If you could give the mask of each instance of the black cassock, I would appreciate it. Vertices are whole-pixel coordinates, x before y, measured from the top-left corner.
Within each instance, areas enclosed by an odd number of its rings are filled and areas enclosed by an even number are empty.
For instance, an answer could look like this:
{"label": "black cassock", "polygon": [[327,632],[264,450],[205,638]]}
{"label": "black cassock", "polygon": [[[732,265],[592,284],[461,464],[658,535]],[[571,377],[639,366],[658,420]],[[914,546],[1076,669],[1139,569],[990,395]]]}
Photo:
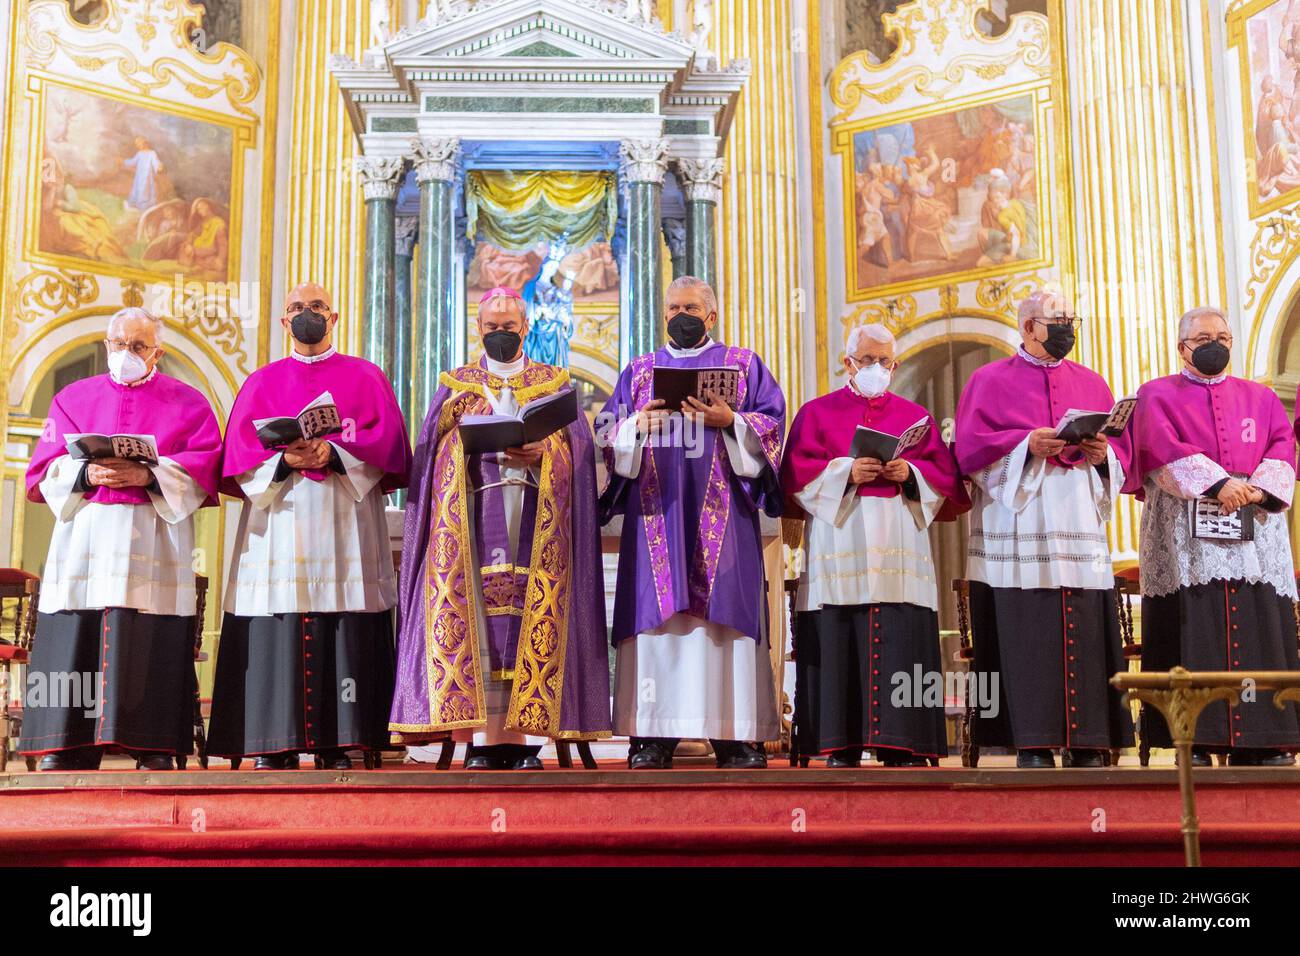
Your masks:
{"label": "black cassock", "polygon": [[981,582],[970,582],[970,614],[975,657],[972,670],[981,674],[999,674],[998,714],[994,717],[977,716],[973,723],[972,738],[976,745],[1013,747],[1018,749],[1063,748],[1106,750],[1134,746],[1132,720],[1120,693],[1107,683],[1114,673],[1126,671],[1114,592],[1108,589],[1058,588],[1019,589],[991,587]]}
{"label": "black cassock", "polygon": [[[1278,595],[1271,584],[1218,580],[1179,589],[1167,595],[1142,598],[1142,670],[1163,672],[1180,665],[1192,671],[1300,670],[1295,613],[1291,598]],[[1300,749],[1300,725],[1295,704],[1274,707],[1272,692],[1260,690],[1253,701],[1242,701],[1230,710],[1227,703],[1213,702],[1203,710],[1196,727],[1195,744],[1218,751],[1234,747]],[[1172,747],[1168,726],[1158,711],[1143,705],[1142,722],[1144,737],[1154,747]]]}
{"label": "black cassock", "polygon": [[100,610],[68,610],[39,614],[27,677],[20,751],[35,755],[90,746],[113,746],[130,751],[188,755],[192,750],[195,682],[194,663],[194,616],[149,614],[125,607]]}
{"label": "black cassock", "polygon": [[848,747],[897,749],[921,756],[947,756],[945,713],[942,706],[920,706],[912,693],[896,695],[891,675],[908,675],[942,673],[938,619],[934,610],[907,603],[881,603],[869,605],[831,606],[798,614],[795,639],[797,731],[800,753],[823,754]]}
{"label": "black cassock", "polygon": [[392,612],[289,613],[254,617],[225,614],[217,659],[208,750],[214,755],[227,757],[354,748],[379,749],[389,744],[388,719],[394,685],[395,659]]}

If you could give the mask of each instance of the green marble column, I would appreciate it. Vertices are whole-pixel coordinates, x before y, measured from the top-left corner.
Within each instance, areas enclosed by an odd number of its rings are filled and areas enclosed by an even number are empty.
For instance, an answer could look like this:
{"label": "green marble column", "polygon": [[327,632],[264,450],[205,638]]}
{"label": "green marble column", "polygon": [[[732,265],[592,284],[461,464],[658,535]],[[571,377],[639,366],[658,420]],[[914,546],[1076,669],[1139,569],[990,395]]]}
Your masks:
{"label": "green marble column", "polygon": [[621,145],[622,171],[627,184],[628,314],[626,318],[624,340],[620,351],[624,362],[658,348],[664,340],[662,265],[662,243],[660,215],[662,186],[667,167],[667,141],[662,139],[623,141]]}
{"label": "green marble column", "polygon": [[395,199],[403,168],[403,161],[399,158],[383,158],[359,157],[355,165],[362,184],[366,207],[365,266],[364,270],[362,352],[364,357],[380,366],[393,381],[397,381],[397,369],[395,365],[394,282]]}
{"label": "green marble column", "polygon": [[721,178],[724,166],[723,159],[680,159],[678,163],[678,176],[686,201],[687,218],[686,273],[702,279],[715,289],[718,272],[715,222],[717,208],[721,194]]}
{"label": "green marble column", "polygon": [[413,366],[412,361],[412,319],[413,315],[412,286],[413,256],[417,233],[417,219],[413,217],[401,217],[396,220],[395,243],[394,307],[395,311],[394,332],[394,387],[398,401],[409,429],[419,427],[419,422],[413,422],[412,403]]}
{"label": "green marble column", "polygon": [[412,414],[417,434],[438,385],[438,376],[453,367],[454,323],[461,319],[453,314],[455,302],[455,233],[454,184],[460,147],[458,139],[418,139],[413,141],[414,164],[420,191],[419,238],[415,256]]}

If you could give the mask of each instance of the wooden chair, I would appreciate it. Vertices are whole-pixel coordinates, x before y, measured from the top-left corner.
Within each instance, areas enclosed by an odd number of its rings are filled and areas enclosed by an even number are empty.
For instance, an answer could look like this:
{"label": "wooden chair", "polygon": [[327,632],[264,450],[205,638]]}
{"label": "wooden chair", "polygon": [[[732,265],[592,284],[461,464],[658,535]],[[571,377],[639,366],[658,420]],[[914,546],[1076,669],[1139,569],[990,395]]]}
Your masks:
{"label": "wooden chair", "polygon": [[[974,660],[973,642],[970,613],[970,592],[969,581],[965,579],[952,579],[952,589],[956,597],[959,632],[959,648],[954,657],[954,664],[965,664],[968,671],[973,668]],[[979,756],[979,746],[973,742],[973,725],[976,709],[973,702],[968,698],[967,705],[958,723],[959,748],[963,767],[973,768],[978,766]]]}
{"label": "wooden chair", "polygon": [[[0,618],[5,614],[6,602],[13,602],[13,622],[11,640],[0,636],[0,772],[4,772],[7,766],[9,738],[19,738],[22,722],[22,706],[11,704],[14,671],[17,666],[26,665],[29,661],[35,631],[40,587],[40,577],[20,569],[0,568]],[[28,756],[25,760],[28,771],[36,771],[36,757]]]}
{"label": "wooden chair", "polygon": [[[208,760],[205,729],[201,706],[198,665],[209,660],[208,654],[202,650],[207,593],[209,585],[208,577],[196,574],[196,608],[194,628],[194,647],[195,676],[192,706],[193,726],[193,738],[199,766],[206,770],[208,766]],[[178,770],[185,770],[188,759],[186,755],[177,755],[177,766]]]}
{"label": "wooden chair", "polygon": [[[1140,636],[1134,625],[1132,601],[1136,598],[1140,603],[1141,595],[1138,566],[1134,565],[1114,574],[1114,588],[1121,632],[1123,658],[1130,664],[1136,661],[1140,670],[1142,650]],[[1142,730],[1140,717],[1135,731],[1139,750],[1139,762],[1142,767],[1149,766],[1151,748]],[[1111,751],[1111,766],[1118,765],[1119,751]]]}

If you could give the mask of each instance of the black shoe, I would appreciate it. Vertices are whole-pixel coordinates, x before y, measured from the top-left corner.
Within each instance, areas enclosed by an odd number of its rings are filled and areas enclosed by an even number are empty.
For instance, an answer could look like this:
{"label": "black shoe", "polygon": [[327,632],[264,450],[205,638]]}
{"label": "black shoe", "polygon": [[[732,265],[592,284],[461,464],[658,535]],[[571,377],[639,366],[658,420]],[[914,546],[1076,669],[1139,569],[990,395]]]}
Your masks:
{"label": "black shoe", "polygon": [[1213,761],[1210,753],[1207,748],[1200,747],[1193,747],[1192,751],[1191,764],[1192,767],[1212,767]]}
{"label": "black shoe", "polygon": [[50,753],[42,757],[39,764],[39,771],[69,772],[84,769],[83,765],[84,761],[79,751],[69,750]]}
{"label": "black shoe", "polygon": [[1228,766],[1293,766],[1295,762],[1295,755],[1271,748],[1236,748],[1231,751],[1228,757]]}
{"label": "black shoe", "polygon": [[1043,769],[1055,767],[1055,761],[1051,750],[1043,748],[1017,750],[1016,768],[1027,769]]}
{"label": "black shoe", "polygon": [[510,765],[510,769],[515,770],[522,770],[533,771],[545,769],[541,758],[535,755],[528,754],[518,758]]}
{"label": "black shoe", "polygon": [[176,769],[172,754],[153,752],[155,753],[143,753],[136,756],[137,763],[135,768],[147,771],[168,771]]}
{"label": "black shoe", "polygon": [[501,765],[495,760],[489,756],[481,754],[472,754],[466,756],[463,765],[463,769],[472,771],[495,770],[501,769]]}
{"label": "black shoe", "polygon": [[889,767],[929,767],[929,762],[925,757],[909,752],[881,748],[879,752],[879,758],[882,764]]}
{"label": "black shoe", "polygon": [[280,753],[275,754],[267,754],[257,755],[254,760],[253,770],[282,770],[289,769],[288,764],[288,754]]}
{"label": "black shoe", "polygon": [[834,751],[827,758],[826,765],[827,769],[856,768],[861,766],[862,749],[850,747]]}
{"label": "black shoe", "polygon": [[657,740],[650,740],[642,745],[640,749],[629,754],[628,765],[630,770],[659,770],[672,768],[673,752],[665,743]]}
{"label": "black shoe", "polygon": [[1073,768],[1102,768],[1106,766],[1106,752],[1093,749],[1072,749],[1068,751],[1070,761],[1069,766]]}
{"label": "black shoe", "polygon": [[767,763],[766,757],[762,750],[751,743],[746,741],[728,741],[726,747],[718,749],[716,743],[717,755],[717,765],[719,769],[757,769],[766,768]]}
{"label": "black shoe", "polygon": [[351,759],[343,749],[331,749],[322,751],[318,755],[322,769],[335,770],[350,770],[353,766]]}

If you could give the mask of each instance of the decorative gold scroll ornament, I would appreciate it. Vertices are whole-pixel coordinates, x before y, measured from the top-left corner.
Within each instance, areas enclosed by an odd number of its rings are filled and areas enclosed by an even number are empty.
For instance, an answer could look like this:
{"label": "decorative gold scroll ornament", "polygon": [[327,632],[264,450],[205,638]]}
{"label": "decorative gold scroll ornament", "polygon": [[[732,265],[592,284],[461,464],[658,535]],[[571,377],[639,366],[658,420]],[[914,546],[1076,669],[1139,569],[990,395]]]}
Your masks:
{"label": "decorative gold scroll ornament", "polygon": [[18,282],[15,288],[17,303],[15,314],[20,323],[30,323],[76,309],[96,300],[99,294],[98,280],[90,274],[37,269],[27,273]]}

